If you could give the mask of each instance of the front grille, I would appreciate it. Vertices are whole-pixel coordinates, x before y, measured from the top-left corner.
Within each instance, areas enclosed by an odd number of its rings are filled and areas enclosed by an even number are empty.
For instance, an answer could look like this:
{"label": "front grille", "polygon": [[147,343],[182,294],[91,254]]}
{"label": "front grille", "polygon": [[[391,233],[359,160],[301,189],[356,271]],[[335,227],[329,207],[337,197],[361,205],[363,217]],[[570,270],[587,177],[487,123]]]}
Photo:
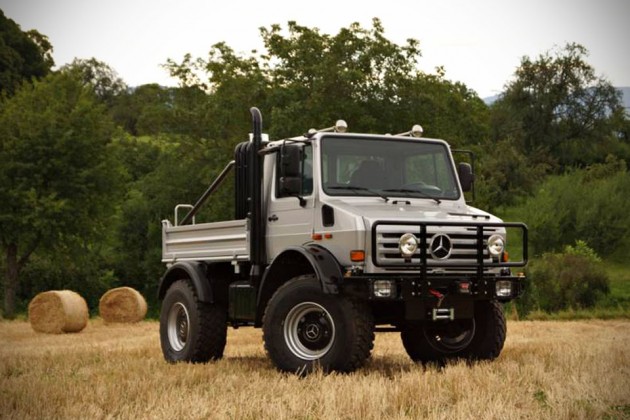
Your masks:
{"label": "front grille", "polygon": [[[476,266],[478,257],[477,246],[477,227],[428,226],[425,243],[427,267],[435,266],[446,267]],[[413,257],[405,260],[398,249],[400,237],[405,233],[413,233],[419,240],[421,227],[417,225],[403,225],[381,224],[376,226],[375,233],[376,237],[375,244],[375,261],[378,266],[412,267],[421,265],[421,250],[422,244],[420,244]],[[450,256],[445,259],[437,259],[432,256],[429,248],[432,238],[438,234],[448,235],[452,244],[452,250]],[[496,229],[486,227],[483,231],[483,256],[484,264],[492,262],[487,249],[487,241],[489,237]]]}

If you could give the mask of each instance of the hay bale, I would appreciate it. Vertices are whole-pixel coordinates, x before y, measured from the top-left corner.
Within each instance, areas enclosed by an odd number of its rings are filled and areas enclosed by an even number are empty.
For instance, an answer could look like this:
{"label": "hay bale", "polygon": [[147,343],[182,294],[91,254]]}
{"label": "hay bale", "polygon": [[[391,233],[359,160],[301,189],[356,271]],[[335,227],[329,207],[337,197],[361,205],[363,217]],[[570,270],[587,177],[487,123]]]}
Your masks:
{"label": "hay bale", "polygon": [[89,316],[87,302],[78,294],[69,290],[63,290],[59,291],[49,291],[40,293],[33,298],[29,304],[28,309],[28,317],[33,330],[39,332],[57,334],[74,332],[78,332],[82,330],[86,327]]}
{"label": "hay bale", "polygon": [[133,288],[127,287],[120,287],[107,291],[101,298],[99,304],[99,309],[100,315],[106,323],[134,323],[143,320],[147,312],[147,305],[145,300],[141,294]]}

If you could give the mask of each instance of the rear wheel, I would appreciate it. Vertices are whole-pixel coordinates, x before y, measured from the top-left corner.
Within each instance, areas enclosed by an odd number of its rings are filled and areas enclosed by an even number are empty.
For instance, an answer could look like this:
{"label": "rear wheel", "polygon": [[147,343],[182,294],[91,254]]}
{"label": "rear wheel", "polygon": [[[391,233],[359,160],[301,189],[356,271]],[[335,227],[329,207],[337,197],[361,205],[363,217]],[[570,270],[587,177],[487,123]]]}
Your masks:
{"label": "rear wheel", "polygon": [[199,301],[193,288],[187,280],[180,280],[173,283],[166,293],[161,309],[160,322],[160,338],[162,350],[166,360],[170,362],[186,361],[195,363],[218,359],[222,357],[226,342],[227,328],[227,312],[222,306]]}
{"label": "rear wheel", "polygon": [[263,319],[263,335],[266,349],[274,364],[282,371],[301,373],[309,372],[319,365],[325,371],[333,370],[345,372],[353,371],[361,366],[369,356],[373,346],[374,334],[372,317],[366,305],[348,299],[342,296],[323,293],[318,280],[312,274],[294,278],[279,288],[270,300]]}
{"label": "rear wheel", "polygon": [[499,303],[495,301],[478,301],[475,306],[474,319],[458,320],[447,322],[436,322],[428,321],[418,324],[411,324],[406,326],[401,333],[402,342],[409,356],[415,361],[423,363],[437,362],[441,364],[450,359],[459,358],[466,358],[472,360],[491,360],[498,357],[503,347],[506,334],[506,324],[502,309]]}

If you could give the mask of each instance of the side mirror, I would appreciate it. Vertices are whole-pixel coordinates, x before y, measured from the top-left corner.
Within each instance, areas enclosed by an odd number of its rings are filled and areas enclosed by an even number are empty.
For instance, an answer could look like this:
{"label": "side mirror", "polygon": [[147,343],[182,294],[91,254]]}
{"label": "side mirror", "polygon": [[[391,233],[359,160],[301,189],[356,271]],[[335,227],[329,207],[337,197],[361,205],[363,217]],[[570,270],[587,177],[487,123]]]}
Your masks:
{"label": "side mirror", "polygon": [[280,176],[278,180],[278,188],[280,196],[293,196],[298,198],[301,206],[305,206],[305,201],[301,196],[303,187],[302,164],[304,157],[303,147],[299,145],[286,144],[281,147],[279,165]]}
{"label": "side mirror", "polygon": [[474,175],[472,171],[472,168],[470,164],[465,162],[461,162],[458,166],[458,175],[463,192],[468,192],[472,191],[472,187],[474,180]]}
{"label": "side mirror", "polygon": [[303,150],[302,146],[289,144],[282,146],[280,156],[280,169],[281,177],[301,177],[301,163],[303,159]]}
{"label": "side mirror", "polygon": [[302,178],[298,176],[293,177],[281,177],[279,180],[279,186],[280,192],[282,196],[297,196],[301,194],[302,186]]}

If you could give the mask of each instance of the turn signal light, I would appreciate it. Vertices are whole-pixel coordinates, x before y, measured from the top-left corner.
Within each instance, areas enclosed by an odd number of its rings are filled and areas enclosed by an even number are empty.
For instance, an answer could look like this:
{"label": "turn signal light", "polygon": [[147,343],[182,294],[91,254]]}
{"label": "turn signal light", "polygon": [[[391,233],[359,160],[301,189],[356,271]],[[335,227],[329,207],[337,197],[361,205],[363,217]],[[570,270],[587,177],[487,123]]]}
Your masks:
{"label": "turn signal light", "polygon": [[352,262],[363,262],[365,259],[365,252],[362,250],[352,250],[350,253],[350,258]]}
{"label": "turn signal light", "polygon": [[509,256],[508,251],[504,251],[503,254],[502,258],[503,262],[508,262],[509,260]]}

